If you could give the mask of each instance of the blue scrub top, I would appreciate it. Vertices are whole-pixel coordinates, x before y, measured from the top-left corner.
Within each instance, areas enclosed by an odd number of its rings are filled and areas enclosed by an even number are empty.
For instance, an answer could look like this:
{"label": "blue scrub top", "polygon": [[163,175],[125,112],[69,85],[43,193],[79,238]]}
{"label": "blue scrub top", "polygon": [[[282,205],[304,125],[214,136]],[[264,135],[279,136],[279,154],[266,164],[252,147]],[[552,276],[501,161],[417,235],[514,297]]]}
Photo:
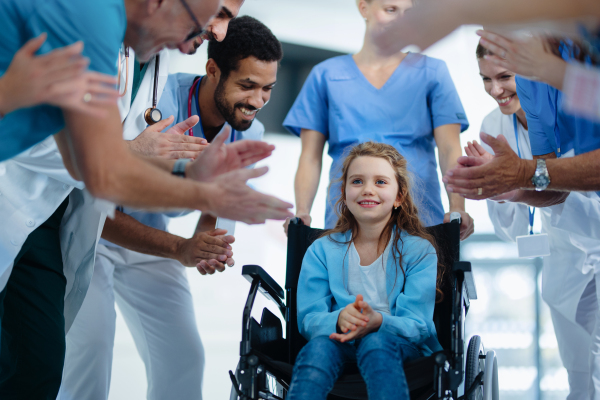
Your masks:
{"label": "blue scrub top", "polygon": [[[441,199],[435,154],[434,128],[448,124],[461,124],[461,131],[468,129],[468,122],[459,97],[446,65],[443,61],[414,53],[409,53],[382,88],[377,90],[362,74],[351,55],[340,56],[324,61],[313,68],[283,124],[292,133],[300,135],[301,129],[309,129],[324,133],[329,143],[329,155],[334,159],[330,173],[331,183],[339,178],[344,157],[352,146],[368,141],[387,143],[395,147],[408,161],[409,169],[414,174],[412,195],[419,206],[420,215],[426,225],[442,224],[444,214]],[[339,197],[340,183],[331,185],[327,202],[325,228],[332,228],[337,220],[333,207]]]}
{"label": "blue scrub top", "polygon": [[[90,70],[112,75],[116,75],[119,49],[125,35],[126,18],[123,0],[84,1],[80,0],[2,0],[0,6],[0,75],[4,74],[16,52],[30,39],[45,32],[49,35],[38,54],[46,53],[54,49],[68,45],[80,40],[84,42],[83,55],[90,59]],[[65,126],[61,109],[48,105],[42,105],[13,111],[0,120],[0,162],[16,155],[58,132]]]}
{"label": "blue scrub top", "polygon": [[[536,156],[554,152],[558,154],[558,148],[557,137],[560,142],[560,151],[561,155],[573,149],[576,156],[600,148],[600,124],[565,112],[562,106],[563,94],[551,86],[544,83],[531,81],[521,77],[516,76],[517,90],[521,105],[527,117],[532,154]],[[568,62],[574,62],[571,53],[571,46],[563,44],[561,49],[563,58]]]}

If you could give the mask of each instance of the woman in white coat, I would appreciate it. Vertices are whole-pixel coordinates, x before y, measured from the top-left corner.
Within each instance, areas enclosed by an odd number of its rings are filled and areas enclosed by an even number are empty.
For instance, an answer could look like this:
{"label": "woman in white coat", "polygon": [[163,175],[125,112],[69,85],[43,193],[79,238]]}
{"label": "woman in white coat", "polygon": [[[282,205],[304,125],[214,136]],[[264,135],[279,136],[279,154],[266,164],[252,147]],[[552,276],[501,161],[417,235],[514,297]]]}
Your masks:
{"label": "woman in white coat", "polygon": [[[549,306],[562,362],[568,373],[570,392],[567,400],[600,399],[600,367],[597,360],[590,361],[593,344],[598,342],[595,332],[598,311],[597,286],[600,282],[600,240],[582,236],[570,231],[568,226],[559,222],[564,205],[537,209],[542,221],[542,231],[548,234],[552,255],[544,257],[542,277],[542,297]],[[521,158],[532,159],[525,112],[521,108],[517,93],[514,73],[506,70],[485,59],[490,53],[478,45],[477,54],[481,76],[487,93],[497,101],[500,106],[484,118],[481,131],[496,137],[502,134],[511,147]],[[506,241],[515,241],[517,236],[528,234],[531,214],[525,204],[505,202],[500,199],[487,200],[489,216],[493,223],[497,236]],[[572,192],[569,196],[582,206],[576,214],[576,221],[569,221],[575,225],[588,224],[587,210],[596,210],[591,213],[600,213],[600,200],[595,193]],[[464,148],[468,155],[491,158],[493,151],[485,145],[481,146],[475,141]]]}

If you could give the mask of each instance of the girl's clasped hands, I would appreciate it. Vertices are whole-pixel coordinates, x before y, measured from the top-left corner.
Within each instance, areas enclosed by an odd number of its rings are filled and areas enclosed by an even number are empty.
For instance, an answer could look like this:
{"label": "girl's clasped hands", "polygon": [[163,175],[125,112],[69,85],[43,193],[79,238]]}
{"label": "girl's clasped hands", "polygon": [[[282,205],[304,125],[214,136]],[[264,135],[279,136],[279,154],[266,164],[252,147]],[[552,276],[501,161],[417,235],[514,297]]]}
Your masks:
{"label": "girl's clasped hands", "polygon": [[332,333],[328,338],[344,343],[352,340],[359,339],[374,331],[378,330],[381,325],[383,319],[382,314],[374,310],[367,302],[363,301],[363,296],[359,294],[356,298],[355,302],[347,305],[339,314],[337,325],[338,329],[341,333]]}

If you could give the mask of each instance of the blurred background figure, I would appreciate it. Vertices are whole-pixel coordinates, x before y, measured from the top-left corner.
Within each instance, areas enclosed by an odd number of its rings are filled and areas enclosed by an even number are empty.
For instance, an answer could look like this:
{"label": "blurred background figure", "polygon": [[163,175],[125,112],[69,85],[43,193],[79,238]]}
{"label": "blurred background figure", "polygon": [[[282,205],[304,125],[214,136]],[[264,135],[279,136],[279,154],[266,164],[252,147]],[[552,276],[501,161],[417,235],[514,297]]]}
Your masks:
{"label": "blurred background figure", "polygon": [[[445,213],[442,205],[435,153],[435,147],[439,150],[439,163],[443,173],[456,165],[456,160],[461,154],[460,135],[469,125],[461,102],[445,63],[440,60],[414,53],[405,53],[392,46],[383,47],[374,41],[374,33],[396,18],[401,18],[412,6],[412,0],[361,0],[357,2],[361,16],[365,19],[366,29],[362,48],[357,54],[336,57],[319,64],[313,69],[283,124],[288,130],[301,138],[302,151],[295,180],[296,214],[308,225],[312,224],[310,214],[321,175],[322,159],[325,143],[329,143],[329,155],[334,159],[329,175],[331,193],[339,193],[340,160],[350,146],[366,141],[375,141],[393,145],[407,159],[410,171],[415,177],[413,188],[425,225],[434,225],[449,220],[449,212],[460,212],[462,217],[461,238],[466,239],[474,230],[472,218],[465,211],[464,198],[448,192],[449,211]],[[338,196],[330,193],[327,199],[326,228],[332,228],[337,218],[334,206]]]}

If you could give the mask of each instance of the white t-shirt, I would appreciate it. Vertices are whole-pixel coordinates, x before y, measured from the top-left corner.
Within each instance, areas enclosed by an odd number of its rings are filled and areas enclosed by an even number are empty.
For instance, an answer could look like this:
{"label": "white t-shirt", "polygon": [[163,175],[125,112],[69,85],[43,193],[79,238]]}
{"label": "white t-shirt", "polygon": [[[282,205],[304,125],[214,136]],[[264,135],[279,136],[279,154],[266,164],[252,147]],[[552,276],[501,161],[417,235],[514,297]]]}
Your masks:
{"label": "white t-shirt", "polygon": [[391,315],[387,293],[386,268],[392,240],[391,239],[384,251],[372,264],[365,266],[361,265],[360,261],[360,257],[353,243],[350,244],[349,259],[349,271],[348,275],[349,293],[355,296],[359,294],[363,295],[363,299],[367,303],[376,311]]}

